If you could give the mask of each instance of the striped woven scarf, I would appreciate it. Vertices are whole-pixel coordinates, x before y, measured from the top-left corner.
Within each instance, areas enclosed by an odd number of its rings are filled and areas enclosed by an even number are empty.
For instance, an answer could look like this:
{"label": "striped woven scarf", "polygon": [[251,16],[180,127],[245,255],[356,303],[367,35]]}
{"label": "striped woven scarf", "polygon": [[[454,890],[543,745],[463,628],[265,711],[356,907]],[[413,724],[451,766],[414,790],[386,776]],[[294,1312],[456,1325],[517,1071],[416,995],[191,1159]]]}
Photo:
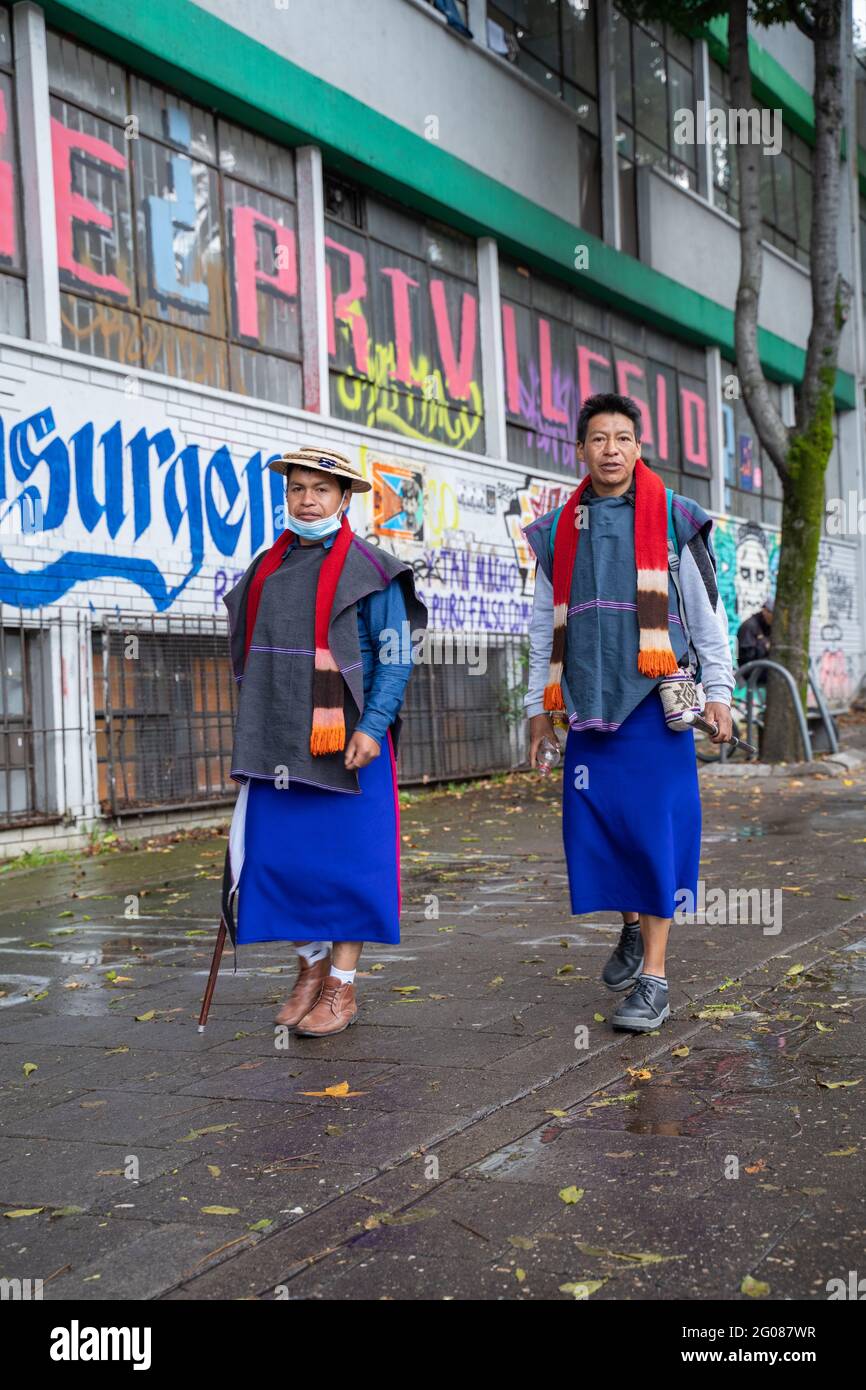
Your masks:
{"label": "striped woven scarf", "polygon": [[[638,458],[635,467],[635,499],[634,546],[637,577],[636,600],[639,630],[638,671],[651,678],[673,674],[678,666],[668,637],[668,583],[667,502],[663,481]],[[554,629],[549,675],[544,694],[545,709],[550,712],[565,709],[561,686],[565,657],[567,621],[573,571],[579,537],[580,503],[591,479],[588,474],[563,507],[556,530],[553,560]]]}
{"label": "striped woven scarf", "polygon": [[[311,752],[316,755],[338,752],[345,747],[345,723],[343,709],[344,679],[329,649],[328,635],[335,592],[354,532],[344,514],[333,545],[327,551],[318,577],[315,604],[315,659],[313,677],[313,710],[310,743]],[[265,581],[281,564],[288,547],[295,538],[295,533],[287,530],[277,539],[261,561],[250,584],[246,608],[244,666],[250,648],[262,589]]]}

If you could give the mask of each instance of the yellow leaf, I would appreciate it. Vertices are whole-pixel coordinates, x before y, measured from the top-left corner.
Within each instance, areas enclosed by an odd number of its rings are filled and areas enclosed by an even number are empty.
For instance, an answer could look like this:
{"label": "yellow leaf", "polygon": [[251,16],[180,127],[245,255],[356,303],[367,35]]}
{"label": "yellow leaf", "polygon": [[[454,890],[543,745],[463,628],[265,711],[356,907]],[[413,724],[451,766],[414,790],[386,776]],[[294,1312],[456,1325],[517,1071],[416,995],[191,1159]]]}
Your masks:
{"label": "yellow leaf", "polygon": [[370,966],[370,972],[379,972],[385,969],[384,964],[380,963],[377,963]]}
{"label": "yellow leaf", "polygon": [[522,1283],[525,1279],[526,1275],[524,1270],[519,1267],[515,1269],[515,1276],[518,1281]]}
{"label": "yellow leaf", "polygon": [[395,992],[403,994],[408,994],[419,990],[421,986],[415,985],[410,986],[391,987],[392,992]]}
{"label": "yellow leaf", "polygon": [[557,968],[556,973],[557,976],[568,974],[574,972],[574,966],[570,964],[566,964]]}
{"label": "yellow leaf", "polygon": [[23,1064],[23,1071],[26,1078],[38,1069],[38,1064],[28,1063]]}
{"label": "yellow leaf", "polygon": [[4,1218],[14,1219],[31,1216],[39,1213],[43,1211],[44,1207],[37,1207],[28,1209],[16,1209],[4,1212]]}
{"label": "yellow leaf", "polygon": [[497,987],[504,983],[504,977],[500,976],[497,976],[492,979],[488,983],[490,987]]}
{"label": "yellow leaf", "polygon": [[770,1291],[770,1287],[768,1283],[756,1280],[751,1275],[746,1275],[743,1279],[740,1288],[742,1293],[755,1298],[765,1297]]}
{"label": "yellow leaf", "polygon": [[340,1098],[350,1096],[356,1096],[366,1094],[366,1092],[350,1090],[348,1080],[328,1087],[322,1090],[303,1091],[299,1094],[322,1097],[327,1096]]}
{"label": "yellow leaf", "polygon": [[861,1083],[862,1077],[855,1080],[849,1080],[834,1082],[829,1082],[818,1079],[818,1086],[828,1089],[838,1089],[842,1088],[853,1087]]}
{"label": "yellow leaf", "polygon": [[690,1050],[688,1046],[682,1046],[672,1050],[672,1056],[680,1058],[686,1057],[690,1054]]}
{"label": "yellow leaf", "polygon": [[219,1177],[221,1174],[221,1168],[217,1165],[212,1165],[207,1165],[208,1171],[212,1177]]}
{"label": "yellow leaf", "polygon": [[820,1032],[824,1033],[828,1033],[834,1031],[827,1025],[826,1025],[820,1021],[815,1022],[816,1029]]}
{"label": "yellow leaf", "polygon": [[593,1016],[593,1021],[600,1023],[606,1021],[604,1016],[597,1012]]}
{"label": "yellow leaf", "polygon": [[119,1047],[109,1050],[105,1053],[106,1056],[115,1055],[129,1052],[129,1047],[125,1045],[118,1046]]}
{"label": "yellow leaf", "polygon": [[240,1210],[239,1208],[214,1205],[200,1208],[200,1211],[205,1214],[224,1215],[232,1215],[239,1214]]}
{"label": "yellow leaf", "polygon": [[796,964],[789,968],[785,973],[786,977],[794,976],[803,972],[806,967],[802,964]]}
{"label": "yellow leaf", "polygon": [[155,1016],[155,1010],[151,1010],[139,1016],[135,1016],[135,1021],[151,1021]]}
{"label": "yellow leaf", "polygon": [[510,1236],[508,1239],[509,1243],[516,1248],[524,1250],[532,1249],[536,1242],[531,1238],[519,1236]]}
{"label": "yellow leaf", "polygon": [[561,1109],[548,1109],[545,1113],[549,1114],[555,1117],[566,1117],[567,1112]]}
{"label": "yellow leaf", "polygon": [[859,1146],[855,1145],[847,1148],[829,1152],[826,1156],[839,1157],[843,1157],[852,1156],[858,1152]]}
{"label": "yellow leaf", "polygon": [[559,1191],[560,1198],[567,1204],[575,1204],[579,1202],[584,1195],[585,1190],[572,1185]]}
{"label": "yellow leaf", "polygon": [[578,1300],[586,1299],[603,1286],[608,1280],[589,1280],[580,1282],[566,1283],[558,1286],[560,1292],[571,1293]]}
{"label": "yellow leaf", "polygon": [[650,1068],[634,1068],[628,1067],[626,1073],[636,1080],[649,1080],[652,1076],[652,1072]]}

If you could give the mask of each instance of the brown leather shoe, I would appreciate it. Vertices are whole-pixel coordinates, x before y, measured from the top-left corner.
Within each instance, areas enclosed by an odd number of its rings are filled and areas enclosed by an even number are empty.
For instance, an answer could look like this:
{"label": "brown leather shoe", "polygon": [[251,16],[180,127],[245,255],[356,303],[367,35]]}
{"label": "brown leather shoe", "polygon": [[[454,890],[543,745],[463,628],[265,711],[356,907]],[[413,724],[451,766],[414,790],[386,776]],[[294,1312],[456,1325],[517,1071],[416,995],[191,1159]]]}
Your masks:
{"label": "brown leather shoe", "polygon": [[299,972],[289,998],[276,1015],[274,1023],[286,1026],[293,1027],[314,1007],[330,974],[331,963],[330,954],[309,966],[303,957],[299,957]]}
{"label": "brown leather shoe", "polygon": [[341,982],[338,977],[330,976],[325,983],[316,1003],[296,1027],[295,1031],[297,1036],[325,1036],[341,1032],[357,1020],[358,1012],[355,1000],[355,989],[353,984]]}

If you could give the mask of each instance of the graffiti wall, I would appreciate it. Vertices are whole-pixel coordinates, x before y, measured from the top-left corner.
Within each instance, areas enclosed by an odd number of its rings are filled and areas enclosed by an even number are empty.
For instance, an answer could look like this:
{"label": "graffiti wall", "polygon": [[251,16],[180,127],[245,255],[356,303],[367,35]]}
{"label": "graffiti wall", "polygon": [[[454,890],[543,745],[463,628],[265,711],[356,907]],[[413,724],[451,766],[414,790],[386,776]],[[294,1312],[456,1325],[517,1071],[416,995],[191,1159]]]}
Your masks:
{"label": "graffiti wall", "polygon": [[531,611],[533,564],[520,528],[566,499],[572,486],[567,480],[556,482],[509,468],[473,464],[472,472],[446,459],[410,460],[365,447],[361,451],[361,466],[374,488],[353,501],[353,522],[372,544],[384,546],[412,565],[418,588],[429,608],[434,628],[516,634],[526,631]]}
{"label": "graffiti wall", "polygon": [[[811,631],[811,651],[820,685],[827,700],[842,703],[854,695],[862,673],[857,668],[860,649],[860,615],[856,599],[856,547],[822,539],[820,546]],[[720,592],[727,611],[733,653],[736,657],[736,632],[745,619],[759,610],[767,596],[775,593],[779,556],[779,533],[755,523],[724,517],[715,524],[714,541],[718,564]]]}

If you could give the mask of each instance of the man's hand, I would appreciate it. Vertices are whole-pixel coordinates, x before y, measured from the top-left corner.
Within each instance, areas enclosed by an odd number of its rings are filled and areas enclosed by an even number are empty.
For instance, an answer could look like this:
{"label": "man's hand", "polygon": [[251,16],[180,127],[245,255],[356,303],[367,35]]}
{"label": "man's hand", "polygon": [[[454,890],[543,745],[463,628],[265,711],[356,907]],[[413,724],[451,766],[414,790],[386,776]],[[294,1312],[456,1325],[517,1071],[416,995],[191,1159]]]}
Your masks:
{"label": "man's hand", "polygon": [[529,723],[530,739],[529,762],[531,768],[538,768],[537,756],[539,747],[542,741],[546,736],[553,743],[557,742],[552,720],[549,714],[544,713],[530,717]]}
{"label": "man's hand", "polygon": [[731,712],[729,707],[719,702],[707,702],[702,715],[707,722],[716,724],[718,731],[716,735],[711,737],[711,741],[717,744],[730,741],[733,733]]}
{"label": "man's hand", "polygon": [[347,770],[357,770],[364,767],[380,754],[380,744],[374,739],[361,731],[355,731],[351,737],[345,751],[344,764]]}

